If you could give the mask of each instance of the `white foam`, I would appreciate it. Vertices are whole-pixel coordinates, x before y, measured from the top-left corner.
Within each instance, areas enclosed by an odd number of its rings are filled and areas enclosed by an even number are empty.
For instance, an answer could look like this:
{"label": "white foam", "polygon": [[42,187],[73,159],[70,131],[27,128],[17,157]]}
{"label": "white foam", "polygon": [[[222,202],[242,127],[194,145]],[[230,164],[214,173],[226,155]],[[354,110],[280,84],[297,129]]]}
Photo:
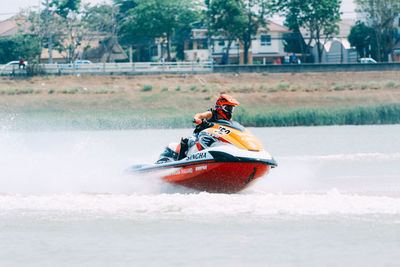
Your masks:
{"label": "white foam", "polygon": [[298,156],[282,157],[279,159],[287,160],[310,161],[308,160],[319,161],[395,161],[400,160],[400,153],[354,153],[350,154],[342,154],[320,155],[310,155]]}
{"label": "white foam", "polygon": [[277,215],[371,215],[375,214],[400,215],[400,198],[381,196],[353,195],[343,194],[335,190],[322,194],[238,194],[234,195],[202,193],[196,194],[169,194],[147,195],[95,194],[74,194],[33,196],[29,195],[0,195],[0,215],[9,214],[30,214],[34,213],[43,214],[64,215],[105,216],[112,218],[124,217],[128,218],[151,217],[161,218],[167,216],[204,217],[203,218],[233,216],[267,217]]}

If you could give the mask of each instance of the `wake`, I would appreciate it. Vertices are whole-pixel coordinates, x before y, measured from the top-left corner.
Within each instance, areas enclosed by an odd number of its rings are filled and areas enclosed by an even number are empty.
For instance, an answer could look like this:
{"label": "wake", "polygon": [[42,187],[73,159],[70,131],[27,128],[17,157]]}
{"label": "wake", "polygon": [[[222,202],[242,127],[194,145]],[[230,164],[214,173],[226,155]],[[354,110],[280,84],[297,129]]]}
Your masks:
{"label": "wake", "polygon": [[323,194],[238,194],[234,195],[201,193],[193,194],[133,194],[129,195],[123,194],[71,194],[49,195],[22,195],[14,194],[0,195],[0,216],[17,214],[21,216],[42,215],[51,214],[57,217],[65,217],[72,216],[76,218],[93,217],[132,218],[130,219],[147,218],[179,217],[192,218],[221,218],[230,217],[265,218],[292,216],[338,216],[391,215],[400,216],[400,197],[373,196],[352,194],[343,194],[336,190],[332,190]]}

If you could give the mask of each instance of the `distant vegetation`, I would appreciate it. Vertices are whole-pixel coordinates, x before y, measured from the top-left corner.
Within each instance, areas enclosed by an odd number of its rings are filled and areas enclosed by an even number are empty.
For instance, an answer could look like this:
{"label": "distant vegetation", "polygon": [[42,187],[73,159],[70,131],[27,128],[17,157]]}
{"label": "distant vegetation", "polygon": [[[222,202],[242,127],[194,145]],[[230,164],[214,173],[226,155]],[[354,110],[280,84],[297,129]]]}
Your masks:
{"label": "distant vegetation", "polygon": [[[28,129],[32,130],[39,129],[93,129],[98,130],[152,128],[189,128],[193,127],[192,118],[193,114],[189,112],[185,112],[175,109],[157,109],[152,111],[134,110],[112,110],[82,111],[76,112],[56,110],[48,110],[19,112],[18,119],[10,121],[11,128],[20,129]],[[279,110],[279,109],[267,111],[262,108],[252,108],[250,112],[245,108],[238,109],[235,115],[234,119],[247,127],[275,127],[298,126],[346,125],[394,124],[400,123],[400,105],[391,105],[368,106],[346,107],[322,108],[294,108],[290,110]],[[5,125],[4,118],[8,116],[4,113],[0,112],[0,118]]]}
{"label": "distant vegetation", "polygon": [[356,125],[379,124],[395,124],[400,123],[400,105],[381,105],[379,106],[335,107],[325,108],[298,108],[290,110],[280,111],[260,112],[254,111],[250,113],[245,110],[235,115],[235,118],[239,121],[248,126],[260,127],[281,126],[306,126],[329,125]]}

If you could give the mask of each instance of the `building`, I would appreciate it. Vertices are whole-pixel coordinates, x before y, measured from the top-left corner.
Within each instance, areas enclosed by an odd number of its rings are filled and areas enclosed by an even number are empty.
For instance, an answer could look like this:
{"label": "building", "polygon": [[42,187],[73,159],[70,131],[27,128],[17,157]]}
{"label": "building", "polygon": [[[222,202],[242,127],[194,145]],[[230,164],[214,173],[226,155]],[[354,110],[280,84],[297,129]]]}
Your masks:
{"label": "building", "polygon": [[[110,42],[110,36],[106,33],[99,33],[89,32],[91,33],[86,33],[84,38],[76,48],[75,55],[72,59],[69,51],[59,51],[55,49],[52,50],[52,56],[53,62],[66,62],[70,59],[74,60],[77,59],[86,59],[95,62],[110,62],[123,61],[128,59],[127,55],[120,45],[116,42]],[[25,16],[19,14],[0,22],[0,38],[11,37],[19,33],[30,33],[29,24]],[[49,62],[49,52],[47,48],[43,48],[41,55],[41,62]],[[69,42],[65,38],[64,42]]]}
{"label": "building", "polygon": [[[357,62],[357,53],[356,49],[352,47],[347,39],[343,38],[332,38],[327,41],[321,45],[322,51],[321,59],[321,63],[353,63]],[[317,47],[318,46],[314,45],[311,51],[312,57],[314,58],[314,62],[318,60],[318,52]]]}
{"label": "building", "polygon": [[[249,64],[262,64],[271,63],[277,59],[288,55],[284,50],[284,34],[291,33],[291,31],[286,27],[268,20],[267,28],[259,28],[258,32],[253,38],[249,52]],[[192,38],[185,43],[185,60],[192,61],[203,60],[207,60],[212,57],[213,60],[218,63],[223,63],[229,41],[222,37],[212,37],[210,41],[210,48],[208,44],[207,29],[203,28],[192,30]],[[234,64],[244,64],[244,51],[242,42],[239,40],[233,40],[229,52],[229,63]]]}
{"label": "building", "polygon": [[[53,49],[52,52],[52,56],[53,62],[60,63],[68,62],[70,60],[89,60],[93,62],[118,62],[127,60],[128,56],[121,46],[116,42],[111,42],[109,37],[104,34],[88,34],[81,42],[74,53],[75,55],[72,59],[68,52],[69,51],[60,51]],[[47,48],[43,48],[41,56],[41,62],[49,62],[49,52]]]}
{"label": "building", "polygon": [[[357,62],[357,52],[355,48],[351,46],[347,39],[350,34],[351,29],[356,23],[356,21],[352,19],[342,19],[338,24],[339,28],[339,32],[328,38],[325,36],[320,36],[322,53],[321,58],[321,63],[353,63]],[[316,43],[314,39],[311,43],[311,54],[313,62],[319,63],[318,48]],[[310,38],[310,34],[306,29],[302,28],[301,33],[306,44]]]}

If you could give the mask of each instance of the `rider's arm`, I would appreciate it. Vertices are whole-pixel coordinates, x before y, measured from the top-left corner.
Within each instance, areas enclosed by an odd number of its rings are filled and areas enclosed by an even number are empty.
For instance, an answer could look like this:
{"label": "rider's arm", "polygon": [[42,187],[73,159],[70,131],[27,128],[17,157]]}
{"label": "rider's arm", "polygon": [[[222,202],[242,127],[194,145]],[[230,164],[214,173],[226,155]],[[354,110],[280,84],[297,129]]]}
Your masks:
{"label": "rider's arm", "polygon": [[194,120],[196,124],[201,124],[201,123],[203,119],[208,120],[212,118],[212,113],[211,111],[207,111],[203,113],[199,113],[194,116]]}

